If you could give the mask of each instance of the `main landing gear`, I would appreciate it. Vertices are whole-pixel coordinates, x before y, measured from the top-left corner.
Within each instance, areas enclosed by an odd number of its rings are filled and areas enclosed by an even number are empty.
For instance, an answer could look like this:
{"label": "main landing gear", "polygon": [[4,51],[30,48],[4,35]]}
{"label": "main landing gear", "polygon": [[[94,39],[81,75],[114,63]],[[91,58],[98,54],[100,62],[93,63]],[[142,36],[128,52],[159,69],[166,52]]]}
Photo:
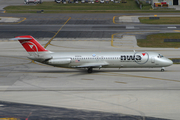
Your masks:
{"label": "main landing gear", "polygon": [[161,69],[161,72],[164,72],[165,68],[163,66]]}
{"label": "main landing gear", "polygon": [[92,73],[93,69],[94,68],[88,68],[87,72],[90,73]]}

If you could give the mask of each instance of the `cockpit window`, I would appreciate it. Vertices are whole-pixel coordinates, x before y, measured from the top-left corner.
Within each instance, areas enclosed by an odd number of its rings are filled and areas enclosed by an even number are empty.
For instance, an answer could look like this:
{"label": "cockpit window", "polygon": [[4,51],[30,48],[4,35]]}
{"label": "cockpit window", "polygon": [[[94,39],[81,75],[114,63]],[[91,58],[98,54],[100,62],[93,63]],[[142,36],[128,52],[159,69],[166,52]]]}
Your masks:
{"label": "cockpit window", "polygon": [[156,57],[160,58],[164,57],[164,56],[160,54]]}

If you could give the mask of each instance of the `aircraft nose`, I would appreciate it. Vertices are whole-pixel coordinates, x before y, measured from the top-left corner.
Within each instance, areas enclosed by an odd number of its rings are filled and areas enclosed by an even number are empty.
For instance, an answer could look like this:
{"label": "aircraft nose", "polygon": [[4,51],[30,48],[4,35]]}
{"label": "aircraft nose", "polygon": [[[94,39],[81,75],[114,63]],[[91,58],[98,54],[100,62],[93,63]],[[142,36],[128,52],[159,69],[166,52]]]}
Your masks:
{"label": "aircraft nose", "polygon": [[167,62],[168,66],[172,65],[173,63],[173,61],[168,59]]}

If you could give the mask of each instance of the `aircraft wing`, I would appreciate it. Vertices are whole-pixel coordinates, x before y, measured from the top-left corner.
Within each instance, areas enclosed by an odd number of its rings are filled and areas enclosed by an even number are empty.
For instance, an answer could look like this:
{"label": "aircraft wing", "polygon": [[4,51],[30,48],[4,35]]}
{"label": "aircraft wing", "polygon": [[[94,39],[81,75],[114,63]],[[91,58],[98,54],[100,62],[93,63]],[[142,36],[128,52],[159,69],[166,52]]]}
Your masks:
{"label": "aircraft wing", "polygon": [[72,67],[81,68],[86,68],[90,67],[97,68],[95,67],[99,68],[103,66],[110,65],[107,63],[86,63],[78,66],[74,66]]}

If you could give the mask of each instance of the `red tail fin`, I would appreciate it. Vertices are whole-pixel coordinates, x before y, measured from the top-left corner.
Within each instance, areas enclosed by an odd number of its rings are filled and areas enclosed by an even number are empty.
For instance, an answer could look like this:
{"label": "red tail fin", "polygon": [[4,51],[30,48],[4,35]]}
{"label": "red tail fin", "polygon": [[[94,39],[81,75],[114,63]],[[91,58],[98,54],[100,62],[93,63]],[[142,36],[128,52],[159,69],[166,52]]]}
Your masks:
{"label": "red tail fin", "polygon": [[28,52],[48,52],[48,50],[47,50],[37,41],[31,36],[29,35],[25,35],[27,36],[18,36],[14,38],[14,40],[18,40],[21,44],[26,50]]}

